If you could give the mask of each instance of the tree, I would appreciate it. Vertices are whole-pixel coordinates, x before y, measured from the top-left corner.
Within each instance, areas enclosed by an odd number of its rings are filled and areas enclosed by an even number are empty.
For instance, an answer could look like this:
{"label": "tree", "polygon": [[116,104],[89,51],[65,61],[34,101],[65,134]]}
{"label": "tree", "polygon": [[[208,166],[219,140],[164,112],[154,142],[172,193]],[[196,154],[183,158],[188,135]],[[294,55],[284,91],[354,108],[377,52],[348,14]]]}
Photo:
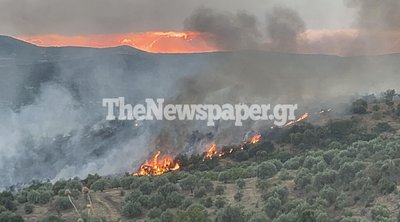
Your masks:
{"label": "tree", "polygon": [[14,213],[10,211],[5,211],[0,213],[0,222],[24,222],[23,218],[21,216],[17,215]]}
{"label": "tree", "polygon": [[214,205],[218,208],[220,208],[224,207],[226,202],[225,201],[222,197],[218,196],[215,201]]}
{"label": "tree", "polygon": [[260,212],[256,212],[258,213],[253,214],[249,220],[248,222],[263,222],[268,221],[267,217],[264,213]]}
{"label": "tree", "polygon": [[126,217],[132,219],[132,218],[136,218],[142,215],[142,207],[140,203],[136,202],[128,202],[124,207],[122,211],[122,214]]}
{"label": "tree", "polygon": [[220,185],[219,185],[217,186],[216,186],[215,190],[215,194],[218,195],[223,195],[225,191],[225,187]]}
{"label": "tree", "polygon": [[161,222],[173,222],[174,218],[174,214],[169,210],[167,210],[162,213],[160,219],[161,217]]}
{"label": "tree", "polygon": [[266,202],[266,204],[264,208],[264,210],[269,217],[271,218],[275,218],[277,214],[280,210],[282,205],[280,199],[279,199],[275,197],[270,197]]}
{"label": "tree", "polygon": [[153,208],[149,211],[148,216],[150,219],[154,219],[160,217],[162,213],[162,210],[159,208]]}
{"label": "tree", "polygon": [[103,192],[109,185],[105,179],[99,179],[92,183],[91,188],[91,189],[95,191],[99,191]]}
{"label": "tree", "polygon": [[389,208],[388,210],[386,206],[379,205],[375,205],[371,210],[371,216],[373,221],[384,221],[384,220],[389,218],[390,217],[390,213]]}
{"label": "tree", "polygon": [[269,162],[264,162],[260,164],[258,168],[258,177],[265,179],[267,179],[273,177],[277,172],[276,166],[273,163]]}
{"label": "tree", "polygon": [[197,184],[197,177],[193,175],[190,175],[184,179],[180,181],[180,185],[183,190],[185,190],[189,191],[193,194],[195,188]]}
{"label": "tree", "polygon": [[229,205],[223,208],[218,211],[217,216],[215,220],[217,222],[244,222],[245,220],[244,214],[241,207]]}
{"label": "tree", "polygon": [[246,183],[243,179],[239,179],[236,181],[236,185],[237,185],[239,189],[243,189],[246,185]]}
{"label": "tree", "polygon": [[178,193],[179,192],[174,191],[173,192],[169,194],[166,198],[166,202],[167,202],[169,206],[167,207],[174,208],[179,207],[182,203],[182,201],[186,198],[183,195]]}
{"label": "tree", "polygon": [[188,215],[189,221],[196,222],[204,222],[208,221],[208,214],[206,209],[204,206],[196,204],[193,204],[187,208],[186,213]]}
{"label": "tree", "polygon": [[357,100],[352,103],[351,110],[353,114],[364,114],[366,113],[368,108],[368,104],[367,101],[363,100],[364,99],[359,99]]}
{"label": "tree", "polygon": [[396,91],[393,89],[388,89],[387,91],[383,93],[383,96],[386,104],[390,107],[392,107],[394,104],[393,99],[396,95]]}
{"label": "tree", "polygon": [[50,215],[46,217],[41,220],[41,222],[65,222],[65,220],[55,215]]}
{"label": "tree", "polygon": [[179,191],[179,189],[177,185],[170,183],[168,183],[160,187],[158,191],[159,191],[159,193],[163,195],[165,197],[169,194],[173,192],[174,191]]}
{"label": "tree", "polygon": [[243,195],[243,193],[239,191],[237,192],[236,192],[234,196],[234,200],[238,201],[239,203],[242,199]]}

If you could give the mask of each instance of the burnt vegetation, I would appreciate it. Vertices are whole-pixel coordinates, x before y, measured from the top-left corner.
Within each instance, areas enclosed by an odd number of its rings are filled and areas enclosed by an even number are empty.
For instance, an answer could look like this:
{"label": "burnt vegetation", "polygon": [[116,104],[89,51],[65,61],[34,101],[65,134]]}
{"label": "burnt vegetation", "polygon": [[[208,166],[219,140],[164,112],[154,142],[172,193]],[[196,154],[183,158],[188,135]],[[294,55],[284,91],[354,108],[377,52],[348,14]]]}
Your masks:
{"label": "burnt vegetation", "polygon": [[0,193],[0,222],[37,221],[141,221],[184,222],[188,221],[245,222],[272,221],[280,222],[333,221],[400,221],[398,205],[400,199],[398,188],[400,181],[400,140],[398,136],[400,107],[395,91],[388,91],[384,93],[383,101],[368,102],[362,99],[356,100],[349,106],[350,114],[340,119],[329,119],[324,124],[298,123],[288,128],[269,129],[263,133],[261,141],[255,144],[245,144],[241,147],[231,146],[222,147],[223,157],[206,159],[201,154],[189,156],[181,153],[173,160],[181,165],[179,171],[173,171],[157,176],[133,176],[129,174],[122,176],[102,177],[98,175],[90,175],[84,179],[77,178],[55,182],[35,181],[28,187],[21,189],[11,188],[7,191]]}

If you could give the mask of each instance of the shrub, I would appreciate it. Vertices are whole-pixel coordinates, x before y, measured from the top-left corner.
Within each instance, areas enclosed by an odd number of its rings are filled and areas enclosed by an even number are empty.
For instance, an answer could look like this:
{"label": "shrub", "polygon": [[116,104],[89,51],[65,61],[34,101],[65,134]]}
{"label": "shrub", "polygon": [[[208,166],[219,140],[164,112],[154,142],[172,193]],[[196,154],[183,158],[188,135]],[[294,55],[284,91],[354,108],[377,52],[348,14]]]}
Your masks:
{"label": "shrub", "polygon": [[48,191],[42,191],[44,192],[40,192],[38,196],[37,202],[40,204],[44,204],[48,203],[51,199],[53,195],[52,192]]}
{"label": "shrub", "polygon": [[272,177],[277,173],[277,169],[275,165],[273,163],[269,162],[263,162],[263,163],[259,165],[258,170],[258,177],[265,179],[267,179]]}
{"label": "shrub", "polygon": [[365,100],[361,99],[359,99],[357,100],[352,103],[351,110],[353,114],[364,114],[366,113],[368,108],[368,104]]}
{"label": "shrub", "polygon": [[193,204],[186,209],[186,214],[188,221],[199,222],[207,222],[208,220],[208,214],[207,210],[204,206],[196,204]]}
{"label": "shrub", "polygon": [[140,203],[136,202],[128,202],[124,207],[122,211],[122,213],[125,217],[130,218],[136,218],[141,216],[142,214],[142,207]]}
{"label": "shrub", "polygon": [[144,182],[146,183],[141,184],[139,188],[140,191],[144,194],[148,195],[152,193],[154,189],[153,183],[149,182]]}
{"label": "shrub", "polygon": [[206,194],[206,189],[204,187],[200,187],[200,188],[195,190],[194,195],[196,198],[201,198],[205,196]]}
{"label": "shrub", "polygon": [[244,222],[245,220],[244,214],[241,207],[229,205],[219,210],[216,217],[215,222]]}
{"label": "shrub", "polygon": [[225,201],[222,197],[218,196],[215,201],[214,205],[218,208],[220,208],[224,207],[226,202]]}
{"label": "shrub", "polygon": [[43,222],[65,222],[65,220],[60,217],[59,217],[55,215],[50,215],[48,216],[47,216],[40,221]]}
{"label": "shrub", "polygon": [[267,217],[264,213],[260,212],[253,214],[249,220],[248,222],[263,222],[268,221]]}
{"label": "shrub", "polygon": [[246,183],[243,179],[239,179],[237,180],[236,181],[236,185],[237,185],[239,189],[243,189],[246,185]]}
{"label": "shrub", "polygon": [[110,186],[106,180],[104,179],[98,179],[100,180],[96,180],[91,186],[91,189],[95,191],[95,192],[99,191],[103,192],[106,188]]}
{"label": "shrub", "polygon": [[160,217],[162,213],[162,210],[158,208],[153,208],[149,211],[148,215],[150,219],[152,219]]}
{"label": "shrub", "polygon": [[56,211],[59,212],[70,209],[73,207],[68,198],[69,197],[60,196],[54,199],[53,205]]}
{"label": "shrub", "polygon": [[218,185],[217,187],[216,185],[215,191],[215,195],[223,195],[225,191],[225,187],[220,185]]}
{"label": "shrub", "polygon": [[30,204],[26,204],[25,206],[24,204],[24,210],[25,214],[29,214],[33,213],[34,206]]}
{"label": "shrub", "polygon": [[160,187],[158,191],[159,191],[159,193],[165,197],[169,194],[173,192],[174,191],[179,191],[179,189],[177,185],[170,183],[168,183]]}
{"label": "shrub", "polygon": [[161,222],[173,222],[174,218],[174,214],[169,210],[164,211],[161,215],[160,220],[161,218]]}
{"label": "shrub", "polygon": [[236,192],[234,196],[234,200],[240,202],[242,200],[243,194],[243,193],[239,191],[240,192]]}
{"label": "shrub", "polygon": [[269,217],[271,218],[275,218],[275,217],[280,210],[281,208],[281,202],[278,198],[274,197],[270,197],[266,202],[264,209],[264,210]]}
{"label": "shrub", "polygon": [[183,190],[186,190],[191,192],[192,193],[193,193],[195,188],[197,184],[197,177],[193,175],[190,175],[184,179],[180,181],[180,185]]}
{"label": "shrub", "polygon": [[166,202],[167,202],[169,206],[167,207],[174,208],[179,207],[182,203],[182,201],[186,198],[183,195],[175,191],[171,192],[166,198]]}
{"label": "shrub", "polygon": [[34,190],[30,191],[29,191],[27,195],[27,199],[30,203],[34,204],[37,204],[39,201],[39,197],[40,193]]}
{"label": "shrub", "polygon": [[371,210],[371,216],[373,221],[383,221],[384,219],[388,219],[390,215],[390,211],[388,210],[386,206],[379,205],[375,205]]}
{"label": "shrub", "polygon": [[15,214],[15,213],[9,211],[5,211],[0,213],[0,221],[3,222],[22,222],[24,221],[22,217],[20,216]]}
{"label": "shrub", "polygon": [[211,197],[208,197],[201,200],[202,205],[206,207],[207,208],[209,208],[213,206],[213,201]]}

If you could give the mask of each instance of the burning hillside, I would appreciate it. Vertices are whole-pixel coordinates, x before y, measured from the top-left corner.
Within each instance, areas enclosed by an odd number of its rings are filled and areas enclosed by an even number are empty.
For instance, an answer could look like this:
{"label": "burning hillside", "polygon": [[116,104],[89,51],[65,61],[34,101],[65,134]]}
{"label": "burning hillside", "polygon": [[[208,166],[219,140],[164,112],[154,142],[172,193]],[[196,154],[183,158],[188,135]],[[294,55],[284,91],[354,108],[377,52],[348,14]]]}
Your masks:
{"label": "burning hillside", "polygon": [[167,155],[162,155],[161,157],[161,152],[157,151],[155,155],[152,158],[152,159],[143,163],[134,175],[137,176],[148,176],[152,175],[154,176],[161,175],[168,172],[177,170],[180,168],[179,164],[174,162],[173,158]]}

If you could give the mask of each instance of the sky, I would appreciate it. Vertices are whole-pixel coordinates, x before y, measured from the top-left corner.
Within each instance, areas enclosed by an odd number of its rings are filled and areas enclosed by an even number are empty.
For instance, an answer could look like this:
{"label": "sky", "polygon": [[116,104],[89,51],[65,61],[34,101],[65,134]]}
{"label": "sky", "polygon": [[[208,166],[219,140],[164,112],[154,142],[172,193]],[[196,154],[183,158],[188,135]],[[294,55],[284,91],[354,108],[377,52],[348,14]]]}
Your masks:
{"label": "sky", "polygon": [[[329,54],[343,56],[400,53],[400,1],[396,0],[231,0],[62,0],[0,0],[0,34],[12,36],[28,42],[42,46],[67,46],[110,47],[118,45],[128,45],[150,52],[204,52],[222,50],[233,51],[237,50],[260,49],[283,52],[315,54]],[[160,32],[186,32],[182,33],[153,33]],[[192,31],[196,35],[185,35]]]}
{"label": "sky", "polygon": [[168,30],[182,30],[184,20],[199,7],[205,7],[227,12],[245,11],[255,16],[262,26],[265,21],[265,16],[270,8],[277,5],[290,7],[298,12],[310,29],[340,29],[352,27],[354,20],[355,8],[350,8],[341,0],[239,0],[111,0],[17,0],[0,0],[0,33],[4,35],[38,35],[51,34],[74,35],[120,33]]}

